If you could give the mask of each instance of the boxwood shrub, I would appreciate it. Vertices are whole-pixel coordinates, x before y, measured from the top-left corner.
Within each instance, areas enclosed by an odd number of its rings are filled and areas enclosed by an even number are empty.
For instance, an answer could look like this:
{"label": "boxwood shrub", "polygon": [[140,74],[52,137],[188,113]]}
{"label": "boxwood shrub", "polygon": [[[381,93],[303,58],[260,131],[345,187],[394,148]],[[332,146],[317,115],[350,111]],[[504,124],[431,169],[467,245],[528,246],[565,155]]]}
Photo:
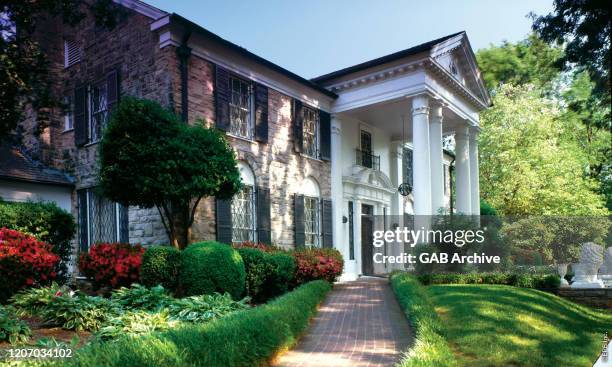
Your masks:
{"label": "boxwood shrub", "polygon": [[245,248],[237,248],[244,262],[246,274],[246,292],[256,303],[260,303],[286,292],[293,279],[295,271],[295,260],[290,254],[283,252],[265,252],[256,248]]}
{"label": "boxwood shrub", "polygon": [[0,199],[0,228],[4,227],[22,232],[33,236],[40,240],[50,244],[52,247],[52,252],[60,257],[61,261],[57,265],[56,272],[59,280],[67,280],[68,276],[67,266],[70,260],[71,252],[71,241],[75,234],[76,226],[73,216],[68,212],[62,209],[52,202],[5,202]]}
{"label": "boxwood shrub", "polygon": [[141,283],[146,286],[151,287],[161,285],[166,289],[171,291],[175,291],[178,285],[179,275],[181,264],[181,258],[180,251],[171,246],[151,246],[145,250],[142,259],[140,274]]}
{"label": "boxwood shrub", "polygon": [[76,352],[75,357],[68,360],[53,362],[62,365],[87,367],[88,366],[146,366],[151,365],[166,366],[196,366],[219,367],[258,366],[268,365],[277,353],[292,346],[307,327],[311,318],[315,315],[317,307],[331,288],[330,284],[324,281],[313,281],[264,305],[246,310],[233,313],[205,324],[188,325],[162,332],[153,333],[136,338],[126,336],[110,343],[95,342]]}
{"label": "boxwood shrub", "polygon": [[193,295],[210,294],[217,292],[222,294],[226,292],[230,294],[234,299],[238,299],[242,296],[245,286],[245,268],[243,260],[238,252],[228,245],[213,241],[190,244],[186,249],[181,252],[181,267],[180,276],[182,284],[182,288],[186,295]]}

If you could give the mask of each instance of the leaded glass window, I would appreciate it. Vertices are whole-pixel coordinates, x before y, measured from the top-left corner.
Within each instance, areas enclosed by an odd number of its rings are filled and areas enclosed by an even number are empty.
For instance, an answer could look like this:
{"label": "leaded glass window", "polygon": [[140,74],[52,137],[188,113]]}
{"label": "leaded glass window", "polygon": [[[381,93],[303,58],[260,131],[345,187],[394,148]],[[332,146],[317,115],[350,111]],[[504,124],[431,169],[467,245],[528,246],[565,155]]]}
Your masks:
{"label": "leaded glass window", "polygon": [[235,77],[230,77],[230,83],[231,97],[229,105],[230,111],[230,127],[229,132],[233,135],[249,139],[253,139],[252,106],[252,87],[251,83]]}
{"label": "leaded glass window", "polygon": [[303,153],[311,157],[315,158],[319,158],[319,114],[316,110],[306,107],[302,108],[303,118]]}
{"label": "leaded glass window", "polygon": [[320,202],[318,198],[312,197],[305,197],[304,200],[305,236],[305,245],[312,247],[321,247],[320,215]]}
{"label": "leaded glass window", "polygon": [[127,208],[100,195],[98,195],[94,189],[85,189],[84,201],[79,200],[79,206],[83,206],[83,210],[79,210],[79,225],[87,228],[87,238],[82,239],[81,249],[86,250],[96,243],[128,242],[127,213]]}
{"label": "leaded glass window", "polygon": [[107,90],[106,80],[91,86],[89,95],[90,125],[90,142],[96,142],[102,138],[102,133],[108,122]]}
{"label": "leaded glass window", "polygon": [[248,241],[256,241],[255,201],[255,192],[253,186],[244,185],[242,190],[235,194],[232,200],[231,206],[232,216],[232,242],[237,243]]}

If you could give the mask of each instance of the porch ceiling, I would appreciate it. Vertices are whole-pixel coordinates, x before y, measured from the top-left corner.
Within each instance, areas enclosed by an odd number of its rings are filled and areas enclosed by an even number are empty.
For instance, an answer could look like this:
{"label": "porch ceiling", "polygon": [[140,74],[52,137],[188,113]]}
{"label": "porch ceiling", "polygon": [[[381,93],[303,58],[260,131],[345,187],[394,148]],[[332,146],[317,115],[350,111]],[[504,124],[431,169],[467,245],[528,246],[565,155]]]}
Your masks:
{"label": "porch ceiling", "polygon": [[[411,98],[403,98],[391,102],[387,102],[343,112],[339,115],[346,115],[357,120],[376,127],[391,134],[393,140],[401,140],[405,129],[406,139],[412,141],[412,116],[411,109],[412,103]],[[444,119],[443,128],[443,134],[452,134],[459,125],[465,126],[465,122],[456,114],[448,108],[443,108]],[[402,129],[402,115],[405,125]]]}

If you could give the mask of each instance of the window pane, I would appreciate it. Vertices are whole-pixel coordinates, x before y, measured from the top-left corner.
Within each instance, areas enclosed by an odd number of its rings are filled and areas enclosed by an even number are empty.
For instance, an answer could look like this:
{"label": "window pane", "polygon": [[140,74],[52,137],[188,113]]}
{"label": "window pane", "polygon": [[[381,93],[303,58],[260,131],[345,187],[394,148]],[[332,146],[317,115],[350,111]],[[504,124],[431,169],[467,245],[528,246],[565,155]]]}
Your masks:
{"label": "window pane", "polygon": [[107,106],[107,94],[106,81],[92,86],[90,93],[90,106],[91,110],[90,121],[90,136],[92,143],[100,140],[103,130],[106,126],[108,121]]}
{"label": "window pane", "polygon": [[318,159],[318,135],[319,117],[318,112],[310,108],[305,107],[302,109],[303,119],[303,152],[307,155]]}
{"label": "window pane", "polygon": [[313,247],[320,247],[321,242],[320,239],[320,219],[319,198],[305,197],[304,202],[305,232],[305,245]]}
{"label": "window pane", "polygon": [[89,223],[90,227],[89,230],[91,241],[90,245],[105,242],[111,243],[117,241],[117,204],[96,194],[92,191],[89,191],[89,214],[90,218]]}
{"label": "window pane", "polygon": [[253,186],[244,186],[242,190],[233,197],[231,206],[232,214],[232,242],[237,243],[256,240],[255,213],[255,198]]}
{"label": "window pane", "polygon": [[252,139],[252,126],[250,110],[251,112],[251,102],[252,96],[250,83],[237,78],[230,78],[231,95],[230,102],[230,133],[234,135]]}

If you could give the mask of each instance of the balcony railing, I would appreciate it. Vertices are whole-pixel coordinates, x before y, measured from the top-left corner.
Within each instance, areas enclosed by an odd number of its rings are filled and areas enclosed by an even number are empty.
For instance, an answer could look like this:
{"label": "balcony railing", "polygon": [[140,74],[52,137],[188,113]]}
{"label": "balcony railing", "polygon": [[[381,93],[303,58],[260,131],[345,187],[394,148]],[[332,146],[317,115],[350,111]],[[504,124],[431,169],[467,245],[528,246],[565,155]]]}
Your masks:
{"label": "balcony railing", "polygon": [[356,148],[356,164],[375,170],[380,170],[380,156],[374,155],[369,151],[364,151]]}

